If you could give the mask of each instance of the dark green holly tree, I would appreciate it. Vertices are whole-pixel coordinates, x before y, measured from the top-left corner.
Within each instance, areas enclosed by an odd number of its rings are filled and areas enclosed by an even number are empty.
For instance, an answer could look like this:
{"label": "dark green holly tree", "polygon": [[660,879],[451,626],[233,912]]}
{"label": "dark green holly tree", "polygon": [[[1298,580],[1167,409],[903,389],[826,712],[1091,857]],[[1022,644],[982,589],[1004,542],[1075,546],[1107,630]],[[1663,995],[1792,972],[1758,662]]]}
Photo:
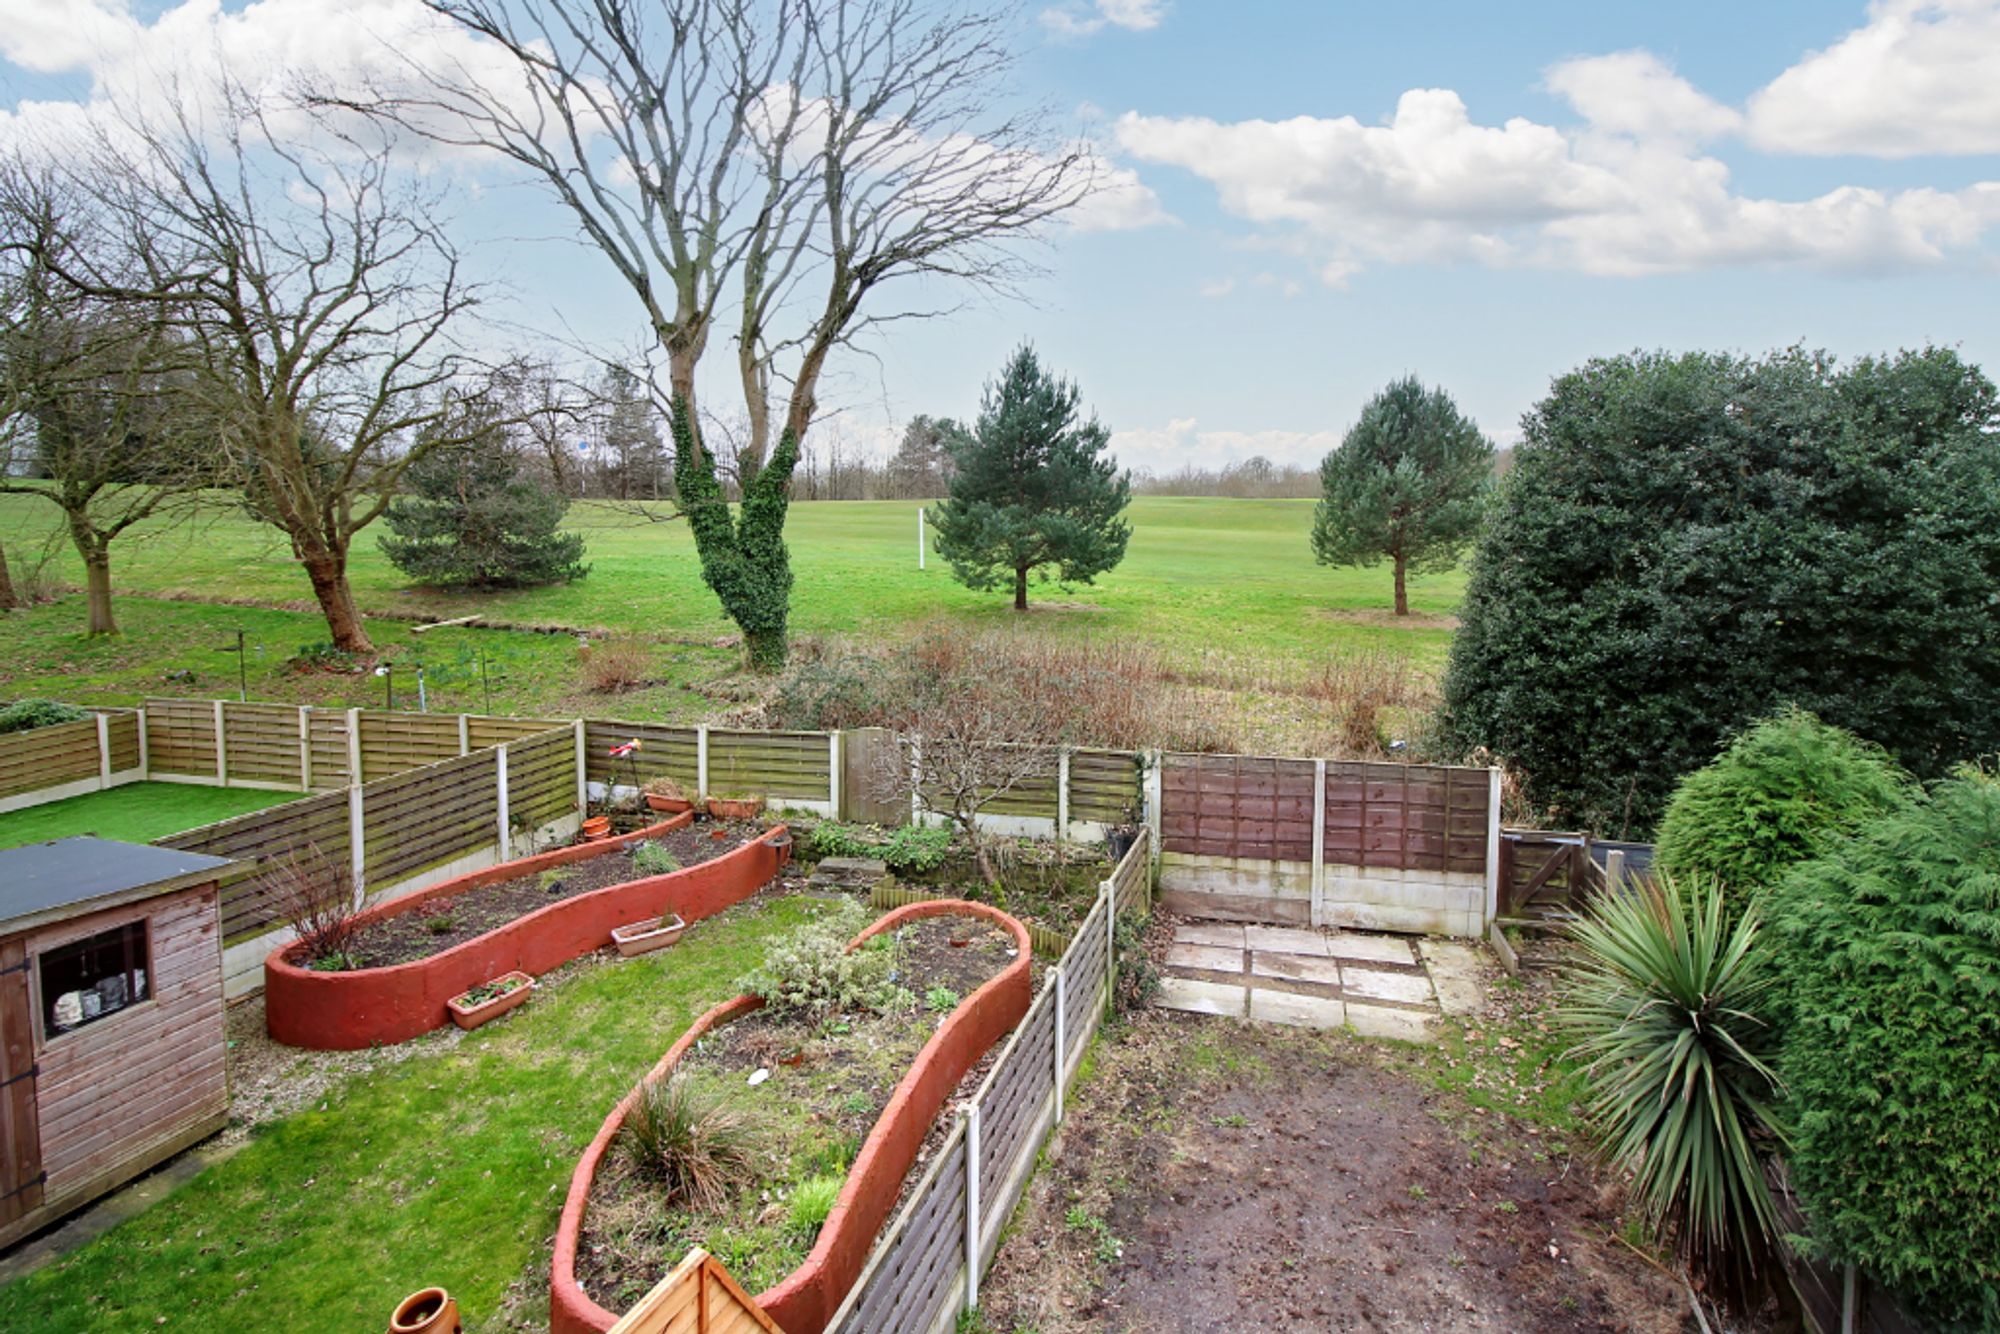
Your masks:
{"label": "dark green holly tree", "polygon": [[1391,383],[1366,404],[1358,421],[1320,466],[1324,496],[1317,507],[1311,540],[1316,559],[1323,565],[1371,567],[1386,557],[1393,564],[1395,614],[1408,615],[1407,575],[1452,568],[1478,532],[1493,471],[1494,446],[1443,390],[1428,388],[1412,376]]}
{"label": "dark green holly tree", "polygon": [[950,444],[954,470],[947,499],[927,512],[938,548],[962,584],[979,591],[1012,586],[1015,611],[1026,611],[1029,575],[1063,584],[1088,583],[1123,560],[1131,528],[1121,517],[1130,500],[1130,479],[1107,454],[1109,431],[1094,417],[1081,419],[1077,385],[1043,369],[1031,347],[1021,346],[986,390],[975,429]]}

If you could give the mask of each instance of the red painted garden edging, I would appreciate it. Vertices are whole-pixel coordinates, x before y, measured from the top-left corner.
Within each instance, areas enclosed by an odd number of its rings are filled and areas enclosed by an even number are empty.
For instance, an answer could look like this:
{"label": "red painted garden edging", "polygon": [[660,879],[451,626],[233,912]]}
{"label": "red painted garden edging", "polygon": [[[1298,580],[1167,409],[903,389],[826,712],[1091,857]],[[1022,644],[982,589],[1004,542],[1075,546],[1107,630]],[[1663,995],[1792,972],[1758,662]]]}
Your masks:
{"label": "red painted garden edging", "polygon": [[[406,1040],[448,1023],[447,1000],[477,984],[517,969],[537,976],[610,943],[612,928],[646,916],[674,911],[691,923],[747,898],[776,874],[785,852],[770,846],[771,835],[786,832],[781,824],[721,857],[661,875],[610,886],[551,904],[427,958],[386,967],[320,973],[291,962],[292,944],[276,949],[265,962],[266,1027],[272,1038],[288,1045],[325,1050],[350,1050]],[[430,903],[488,883],[600,856],[615,844],[666,834],[693,821],[690,811],[616,840],[588,843],[519,859],[462,876],[365,910],[357,919],[365,923],[423,910]]]}
{"label": "red painted garden edging", "polygon": [[[1014,961],[960,1002],[926,1044],[899,1083],[863,1145],[806,1261],[782,1282],[757,1297],[757,1305],[788,1334],[820,1334],[860,1274],[927,1135],[947,1099],[982,1055],[1020,1022],[1031,1003],[1031,942],[1026,928],[1015,918],[986,904],[942,898],[891,910],[856,937],[849,948],[913,920],[938,915],[978,916],[992,920],[1014,934],[1018,953]],[[588,1196],[597,1168],[640,1093],[637,1086],[614,1107],[575,1168],[555,1241],[551,1280],[551,1334],[603,1334],[619,1317],[590,1299],[575,1278],[575,1258]],[[646,1077],[648,1081],[664,1077],[704,1033],[762,1007],[760,997],[742,994],[700,1015]]]}

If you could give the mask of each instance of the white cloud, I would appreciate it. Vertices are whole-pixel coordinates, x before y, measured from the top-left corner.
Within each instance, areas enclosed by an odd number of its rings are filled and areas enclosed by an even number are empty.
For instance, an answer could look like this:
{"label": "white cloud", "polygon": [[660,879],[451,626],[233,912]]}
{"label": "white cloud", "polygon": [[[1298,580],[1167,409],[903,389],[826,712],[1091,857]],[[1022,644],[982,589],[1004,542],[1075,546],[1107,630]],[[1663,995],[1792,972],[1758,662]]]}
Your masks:
{"label": "white cloud", "polygon": [[1095,163],[1094,181],[1091,190],[1078,205],[1062,216],[1068,225],[1085,232],[1134,230],[1174,221],[1155,192],[1141,181],[1135,170],[1109,165],[1100,156]]}
{"label": "white cloud", "polygon": [[2000,182],[1954,191],[1839,187],[1803,201],[1756,198],[1735,192],[1725,163],[1694,151],[1694,140],[1726,130],[1731,112],[1710,101],[1652,57],[1629,54],[1558,65],[1549,80],[1582,114],[1585,123],[1569,130],[1514,117],[1500,125],[1475,124],[1457,93],[1436,88],[1406,91],[1386,124],[1364,125],[1351,116],[1223,123],[1204,118],[1124,115],[1115,122],[1116,142],[1130,158],[1185,168],[1213,184],[1223,209],[1292,244],[1325,282],[1339,288],[1368,263],[1460,262],[1629,274],[1753,264],[1797,264],[1855,271],[1934,263],[1979,247],[2000,220]]}
{"label": "white cloud", "polygon": [[1164,16],[1165,0],[1097,0],[1087,8],[1053,7],[1041,11],[1040,22],[1058,36],[1073,38],[1087,37],[1109,26],[1131,31],[1146,31],[1157,27]]}
{"label": "white cloud", "polygon": [[1198,291],[1201,296],[1213,299],[1225,297],[1236,291],[1237,281],[1232,276],[1204,281],[1199,285]]}
{"label": "white cloud", "polygon": [[1202,429],[1195,417],[1173,419],[1159,427],[1113,430],[1110,447],[1123,467],[1159,474],[1173,473],[1187,466],[1212,470],[1260,456],[1281,464],[1314,466],[1340,442],[1340,432],[1334,430],[1302,431],[1269,430],[1253,431]]}
{"label": "white cloud", "polygon": [[1829,48],[1809,54],[1748,100],[1748,129],[1751,142],[1767,150],[1803,154],[1861,154],[1886,157],[2000,153],[2000,0],[1874,0],[1866,23]]}

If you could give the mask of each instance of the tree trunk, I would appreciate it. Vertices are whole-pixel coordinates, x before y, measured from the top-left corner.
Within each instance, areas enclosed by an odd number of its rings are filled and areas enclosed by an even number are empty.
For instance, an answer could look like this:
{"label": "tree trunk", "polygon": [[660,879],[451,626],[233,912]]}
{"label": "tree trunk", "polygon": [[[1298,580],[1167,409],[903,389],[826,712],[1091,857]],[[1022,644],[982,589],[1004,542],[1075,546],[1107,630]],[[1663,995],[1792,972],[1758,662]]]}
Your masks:
{"label": "tree trunk", "polygon": [[1407,616],[1409,612],[1406,584],[1406,559],[1400,554],[1394,557],[1394,608],[1396,616]]}
{"label": "tree trunk", "polygon": [[11,610],[21,605],[13,586],[4,547],[0,547],[0,611]]}
{"label": "tree trunk", "polygon": [[88,618],[87,635],[92,637],[118,634],[118,629],[113,614],[111,585],[107,550],[99,546],[83,552],[86,574]]}
{"label": "tree trunk", "polygon": [[319,553],[303,559],[313,590],[325,616],[333,643],[338,649],[357,654],[373,654],[374,647],[366,634],[346,576],[344,556],[332,553]]}
{"label": "tree trunk", "polygon": [[1028,609],[1027,592],[1027,567],[1017,567],[1016,573],[1014,596],[1014,610],[1018,612],[1024,612]]}
{"label": "tree trunk", "polygon": [[769,626],[745,630],[745,642],[751,668],[761,673],[770,673],[782,670],[786,661],[788,648],[786,624],[781,623],[773,627]]}

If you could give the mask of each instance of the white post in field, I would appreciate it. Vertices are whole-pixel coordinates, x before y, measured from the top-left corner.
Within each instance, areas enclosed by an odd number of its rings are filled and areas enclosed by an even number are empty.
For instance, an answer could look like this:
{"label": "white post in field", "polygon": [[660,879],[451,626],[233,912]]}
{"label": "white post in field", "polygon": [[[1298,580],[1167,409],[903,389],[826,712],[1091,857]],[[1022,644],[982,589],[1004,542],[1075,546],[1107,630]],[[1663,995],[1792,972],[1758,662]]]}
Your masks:
{"label": "white post in field", "polygon": [[923,509],[920,505],[917,510],[917,546],[920,572],[925,569],[925,553],[926,543],[924,513]]}

